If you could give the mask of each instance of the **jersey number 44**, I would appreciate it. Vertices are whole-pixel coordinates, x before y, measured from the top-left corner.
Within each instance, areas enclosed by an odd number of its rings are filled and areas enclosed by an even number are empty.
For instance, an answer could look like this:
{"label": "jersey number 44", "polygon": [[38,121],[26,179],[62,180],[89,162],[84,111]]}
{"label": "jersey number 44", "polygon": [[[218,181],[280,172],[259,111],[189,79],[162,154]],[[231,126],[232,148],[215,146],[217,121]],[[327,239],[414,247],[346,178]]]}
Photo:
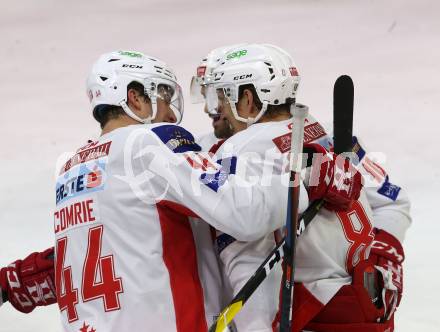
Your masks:
{"label": "jersey number 44", "polygon": [[77,287],[81,286],[81,296],[83,302],[98,300],[102,299],[104,308],[106,312],[120,309],[119,296],[123,291],[122,279],[115,276],[114,262],[113,255],[101,257],[101,248],[104,226],[100,225],[89,229],[87,253],[83,266],[81,285],[75,285],[72,276],[72,268],[64,265],[66,251],[68,244],[68,238],[64,237],[57,240],[56,247],[56,256],[55,277],[57,301],[61,312],[66,310],[69,323],[78,320],[78,314],[75,306],[79,303],[79,292]]}

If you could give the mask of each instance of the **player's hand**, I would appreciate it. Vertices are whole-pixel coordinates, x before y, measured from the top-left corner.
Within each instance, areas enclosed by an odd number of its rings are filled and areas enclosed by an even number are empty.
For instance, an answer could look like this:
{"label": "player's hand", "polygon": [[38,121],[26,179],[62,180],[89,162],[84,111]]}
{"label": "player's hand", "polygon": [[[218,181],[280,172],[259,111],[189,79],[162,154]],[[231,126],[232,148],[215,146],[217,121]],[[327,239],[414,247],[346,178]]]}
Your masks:
{"label": "player's hand", "polygon": [[385,319],[389,319],[392,315],[399,304],[402,296],[403,286],[403,276],[402,263],[404,260],[404,252],[401,243],[393,236],[384,230],[375,228],[375,236],[370,254],[369,260],[379,272],[379,288],[383,290],[381,296],[385,311]]}
{"label": "player's hand", "polygon": [[350,208],[353,202],[359,198],[362,187],[362,176],[350,162],[345,157],[329,152],[320,144],[304,144],[304,149],[308,154],[313,153],[313,161],[306,174],[307,188],[310,202],[321,198],[325,200],[325,207],[332,210],[346,210]]}
{"label": "player's hand", "polygon": [[56,295],[54,283],[54,249],[50,248],[43,252],[39,253],[36,252],[31,254],[23,260],[18,260],[12,263],[8,266],[0,270],[0,287],[2,292],[6,293],[8,301],[19,311],[25,313],[29,313],[37,306],[44,306],[56,303]]}

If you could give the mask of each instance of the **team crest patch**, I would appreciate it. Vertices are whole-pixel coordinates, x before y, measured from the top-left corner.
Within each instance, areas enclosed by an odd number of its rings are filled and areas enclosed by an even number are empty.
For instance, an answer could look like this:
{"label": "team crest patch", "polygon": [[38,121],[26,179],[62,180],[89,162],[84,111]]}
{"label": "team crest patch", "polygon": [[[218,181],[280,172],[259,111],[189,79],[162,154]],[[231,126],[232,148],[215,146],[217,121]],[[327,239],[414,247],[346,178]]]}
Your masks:
{"label": "team crest patch", "polygon": [[196,143],[194,138],[192,134],[183,128],[178,126],[172,125],[165,125],[152,128],[152,130],[170,150],[176,153],[180,153],[190,151],[201,151],[201,147]]}
{"label": "team crest patch", "polygon": [[381,187],[382,188],[379,188],[377,192],[382,195],[394,201],[398,198],[399,193],[401,189],[402,188],[389,182],[389,176],[386,176],[385,181]]}

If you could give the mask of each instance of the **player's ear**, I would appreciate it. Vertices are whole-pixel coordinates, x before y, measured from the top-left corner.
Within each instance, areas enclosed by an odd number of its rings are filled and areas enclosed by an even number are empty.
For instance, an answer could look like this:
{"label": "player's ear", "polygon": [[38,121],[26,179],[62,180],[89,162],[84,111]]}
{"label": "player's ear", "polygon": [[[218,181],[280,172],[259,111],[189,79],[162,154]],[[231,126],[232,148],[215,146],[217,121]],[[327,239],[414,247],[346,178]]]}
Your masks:
{"label": "player's ear", "polygon": [[259,112],[260,111],[257,107],[255,103],[255,100],[254,95],[252,91],[248,89],[245,89],[244,92],[246,95],[247,101],[247,105],[249,112],[250,115],[252,116],[256,116]]}
{"label": "player's ear", "polygon": [[139,98],[140,98],[137,91],[133,89],[128,89],[127,94],[127,104],[136,108],[136,109],[140,109],[140,102]]}
{"label": "player's ear", "polygon": [[248,89],[244,89],[243,92],[242,96],[239,102],[242,105],[240,105],[245,114],[252,114],[253,110],[254,100],[252,92]]}

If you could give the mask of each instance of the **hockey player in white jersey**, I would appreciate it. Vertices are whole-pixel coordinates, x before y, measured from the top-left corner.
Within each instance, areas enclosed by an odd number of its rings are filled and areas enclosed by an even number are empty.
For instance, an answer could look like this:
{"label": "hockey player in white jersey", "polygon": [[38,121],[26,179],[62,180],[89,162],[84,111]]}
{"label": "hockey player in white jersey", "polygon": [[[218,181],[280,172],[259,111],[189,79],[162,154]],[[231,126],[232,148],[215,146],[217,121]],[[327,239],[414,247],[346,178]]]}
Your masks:
{"label": "hockey player in white jersey", "polygon": [[[180,127],[162,124],[143,126],[112,126],[110,122],[103,124],[103,136],[96,142],[78,152],[79,157],[90,149],[108,151],[98,147],[112,145],[109,154],[98,158],[99,165],[86,166],[93,171],[96,166],[106,180],[90,189],[91,199],[81,198],[86,205],[97,205],[89,215],[101,225],[90,229],[87,236],[87,228],[75,227],[63,229],[63,216],[72,205],[70,194],[63,200],[64,174],[60,176],[58,205],[55,214],[55,230],[57,234],[57,275],[65,276],[58,279],[58,303],[62,312],[65,329],[74,330],[82,324],[93,325],[95,329],[106,331],[133,329],[140,330],[148,325],[148,330],[176,331],[205,331],[207,325],[204,314],[203,295],[197,271],[192,233],[187,219],[198,215],[219,228],[218,220],[229,220],[230,226],[225,227],[240,237],[253,238],[272,230],[273,225],[253,225],[259,230],[255,233],[248,229],[253,215],[245,215],[244,210],[251,211],[252,200],[257,199],[264,191],[257,193],[252,189],[231,186],[230,181],[199,181],[202,174],[229,174],[227,162],[224,168],[205,156],[191,152],[199,149],[191,135]],[[175,82],[172,72],[160,60],[128,55],[130,59],[125,56],[112,54],[98,60],[88,82],[96,117],[109,114],[101,105],[121,105],[123,109],[135,122],[123,116],[128,123],[145,122],[159,113],[166,102],[181,111],[179,86]],[[96,240],[102,240],[102,255],[112,255],[113,260],[107,259],[107,277],[96,275],[93,271],[99,270],[104,275],[104,259],[96,256],[101,250]],[[241,209],[234,208],[235,202],[231,199],[238,193],[225,195],[230,189],[237,190],[251,200],[241,201]],[[97,245],[94,249],[75,251],[79,244],[88,238]],[[127,88],[133,80],[143,85],[145,95]],[[71,287],[65,278],[83,282]],[[67,246],[65,261],[60,253]],[[62,170],[70,171],[69,161]],[[73,266],[66,273],[63,266]],[[206,168],[197,168],[201,161]],[[102,190],[95,190],[103,185],[107,186]],[[73,269],[84,264],[84,269]],[[198,209],[206,203],[207,209]],[[79,158],[74,155],[72,164]],[[181,115],[177,111],[176,120]],[[127,268],[134,265],[137,269]],[[110,285],[104,288],[102,283]]]}
{"label": "hockey player in white jersey", "polygon": [[[6,267],[0,270],[0,306],[7,301],[19,311],[26,313],[33,311],[38,306],[44,306],[56,303],[54,267],[54,247],[41,252],[34,252],[24,259],[17,260]],[[204,298],[206,321],[211,324],[222,307],[221,298],[222,281],[218,267],[217,260],[210,237],[210,230],[206,223],[190,219],[197,255],[197,264]],[[166,84],[162,85],[156,101],[156,109],[149,119],[142,121],[155,123],[162,122],[175,123],[181,121],[181,107],[168,108],[163,106],[165,101],[170,102]],[[107,107],[95,107],[93,114],[103,129],[103,134],[114,129],[110,126],[103,127],[109,120],[117,118],[127,113],[121,108],[115,105]],[[142,96],[144,92],[144,88],[138,82],[134,81],[128,87]],[[124,52],[124,54],[113,54],[115,62],[122,55],[131,56],[137,58],[142,58],[142,54],[135,52]],[[138,117],[129,109],[125,108],[129,113],[131,117]],[[131,119],[125,118],[122,124],[132,123]],[[89,141],[85,148],[93,146],[93,142]],[[93,98],[89,89],[88,91],[89,98]],[[127,67],[140,65],[126,64]],[[100,68],[104,73],[108,68]],[[99,79],[107,79],[103,74]],[[151,61],[159,61],[154,58],[150,58]],[[174,75],[170,70],[167,75]],[[101,89],[96,93],[101,96]]]}
{"label": "hockey player in white jersey", "polygon": [[[178,126],[163,123],[149,124],[156,117],[181,118],[182,106],[180,89],[171,70],[160,60],[134,52],[115,52],[101,57],[94,66],[88,80],[88,90],[95,116],[102,126],[102,137],[82,147],[61,168],[57,182],[54,221],[56,244],[55,289],[65,331],[93,330],[100,331],[148,330],[173,331],[207,331],[202,285],[198,275],[194,240],[188,219],[201,217],[215,227],[246,241],[252,241],[272,232],[283,224],[285,211],[274,209],[278,202],[286,200],[286,182],[282,182],[280,177],[270,189],[263,186],[248,186],[236,168],[237,160],[233,158],[217,163],[206,155],[197,152],[200,148],[190,133]],[[9,270],[6,280],[11,284],[13,271]]]}
{"label": "hockey player in white jersey", "polygon": [[[377,240],[385,231],[376,232],[376,241],[368,262],[368,253],[374,237],[373,224],[373,214],[369,207],[366,194],[381,202],[385,215],[394,217],[390,224],[400,224],[400,228],[406,229],[409,220],[407,199],[402,192],[400,198],[401,204],[386,202],[377,196],[376,189],[365,190],[360,199],[348,212],[340,211],[340,206],[334,205],[330,209],[323,209],[302,236],[297,247],[297,285],[294,318],[294,331],[299,331],[316,317],[317,322],[310,323],[315,331],[329,331],[334,328],[346,331],[357,329],[359,331],[383,331],[392,327],[392,315],[394,308],[386,308],[390,302],[396,304],[397,296],[392,301],[384,295],[380,310],[376,310],[369,295],[363,297],[352,290],[366,294],[362,280],[356,285],[351,285],[356,266],[360,280],[364,272],[369,271],[365,266],[382,268],[392,257],[386,252],[393,243],[397,253],[401,251],[400,243],[395,243],[392,236],[385,232],[386,243]],[[284,73],[297,74],[292,62],[278,69],[271,57],[264,57],[254,46],[248,46],[235,49],[225,56],[221,65],[214,70],[209,84],[205,85],[205,93],[208,105],[227,114],[227,118],[237,134],[227,141],[217,153],[222,154],[224,149],[229,149],[228,155],[233,154],[255,153],[262,163],[269,157],[280,160],[279,153],[287,152],[290,122],[288,112],[273,111],[274,105],[281,105],[285,99],[273,97],[276,89],[286,85],[286,80],[279,85],[269,83]],[[253,243],[244,243],[231,239],[222,249],[221,258],[236,293],[262,261],[255,259],[259,252],[252,247]],[[263,315],[255,316],[244,308],[242,317],[236,320],[240,329],[270,331],[270,320]],[[320,125],[310,116],[305,131],[305,143],[313,142],[328,148],[331,144],[331,140]],[[265,296],[249,305],[251,311],[268,312],[272,310],[270,302],[270,289]],[[351,296],[352,303],[361,302],[357,307],[339,306],[337,299]],[[322,309],[339,290],[343,291],[328,307],[334,316],[329,318],[328,311]],[[374,218],[378,223],[386,221],[381,216],[381,208],[376,202]],[[318,187],[308,187],[310,200],[318,198],[315,194],[321,191]],[[356,314],[352,321],[343,318],[349,308]],[[359,315],[359,307],[368,308],[369,315]],[[278,52],[289,62],[289,55],[277,48],[272,48]],[[382,256],[382,262],[375,261],[372,265],[371,258]],[[265,241],[259,241],[259,249],[264,242],[270,243],[270,238],[266,237]],[[401,264],[402,258],[392,261],[396,266]],[[393,282],[398,285],[398,275],[394,274]],[[328,242],[327,235],[331,233],[331,243]],[[335,315],[334,308],[339,309],[339,315]],[[272,112],[264,113],[267,108],[272,108]],[[384,324],[374,324],[381,319]],[[313,145],[318,151],[323,148]],[[388,192],[393,192],[391,184]],[[270,249],[270,244],[263,251]],[[266,50],[265,55],[272,53]],[[384,286],[383,295],[387,292]],[[378,242],[384,246],[376,246]],[[395,287],[391,281],[391,288]]]}
{"label": "hockey player in white jersey", "polygon": [[[390,184],[388,179],[383,173],[380,168],[376,167],[370,160],[367,167],[369,172],[373,174],[376,174],[373,180],[378,180],[377,172],[381,173],[383,176],[377,183],[378,189],[382,191],[382,197],[379,197],[378,202],[376,205],[379,209],[381,208],[389,212],[393,210],[393,208],[386,199],[392,200],[398,202],[402,202],[399,204],[405,208],[399,210],[405,210],[406,202],[402,193],[399,188]],[[393,223],[396,224],[395,229],[402,229],[398,227],[399,221],[394,216],[393,220],[397,222]],[[171,114],[167,112],[168,119],[178,118],[175,115]],[[6,287],[2,288],[6,290]],[[400,195],[398,194],[400,190]],[[361,152],[363,151],[361,148]],[[324,144],[324,142],[321,143]],[[382,183],[379,182],[382,181]],[[0,278],[1,281],[1,275]]]}
{"label": "hockey player in white jersey", "polygon": [[[212,112],[227,109],[223,114],[231,122],[236,134],[225,142],[217,153],[217,158],[222,158],[226,150],[231,149],[231,154],[241,157],[252,156],[259,160],[258,166],[252,169],[252,177],[264,178],[266,172],[280,173],[287,162],[286,154],[290,145],[286,140],[288,127],[291,123],[290,116],[290,103],[294,100],[299,79],[294,65],[284,60],[284,52],[276,47],[268,45],[243,45],[228,53],[211,75],[205,75],[204,89],[208,110]],[[239,290],[276,244],[273,234],[254,242],[237,241],[228,234],[219,233],[217,239],[218,247],[226,274],[233,287],[235,294]],[[241,314],[237,315],[236,320],[239,331],[271,331],[277,307],[277,296],[280,280],[280,269],[275,269],[274,273],[263,283],[254,295],[247,303]],[[246,117],[238,114],[237,108],[242,112],[243,108],[238,101],[247,101],[253,113]],[[316,124],[306,128],[315,135],[324,134],[323,129]],[[264,105],[257,103],[253,96],[257,96],[256,91],[263,91]],[[281,130],[284,134],[272,141]],[[225,96],[230,93],[230,100]]]}

